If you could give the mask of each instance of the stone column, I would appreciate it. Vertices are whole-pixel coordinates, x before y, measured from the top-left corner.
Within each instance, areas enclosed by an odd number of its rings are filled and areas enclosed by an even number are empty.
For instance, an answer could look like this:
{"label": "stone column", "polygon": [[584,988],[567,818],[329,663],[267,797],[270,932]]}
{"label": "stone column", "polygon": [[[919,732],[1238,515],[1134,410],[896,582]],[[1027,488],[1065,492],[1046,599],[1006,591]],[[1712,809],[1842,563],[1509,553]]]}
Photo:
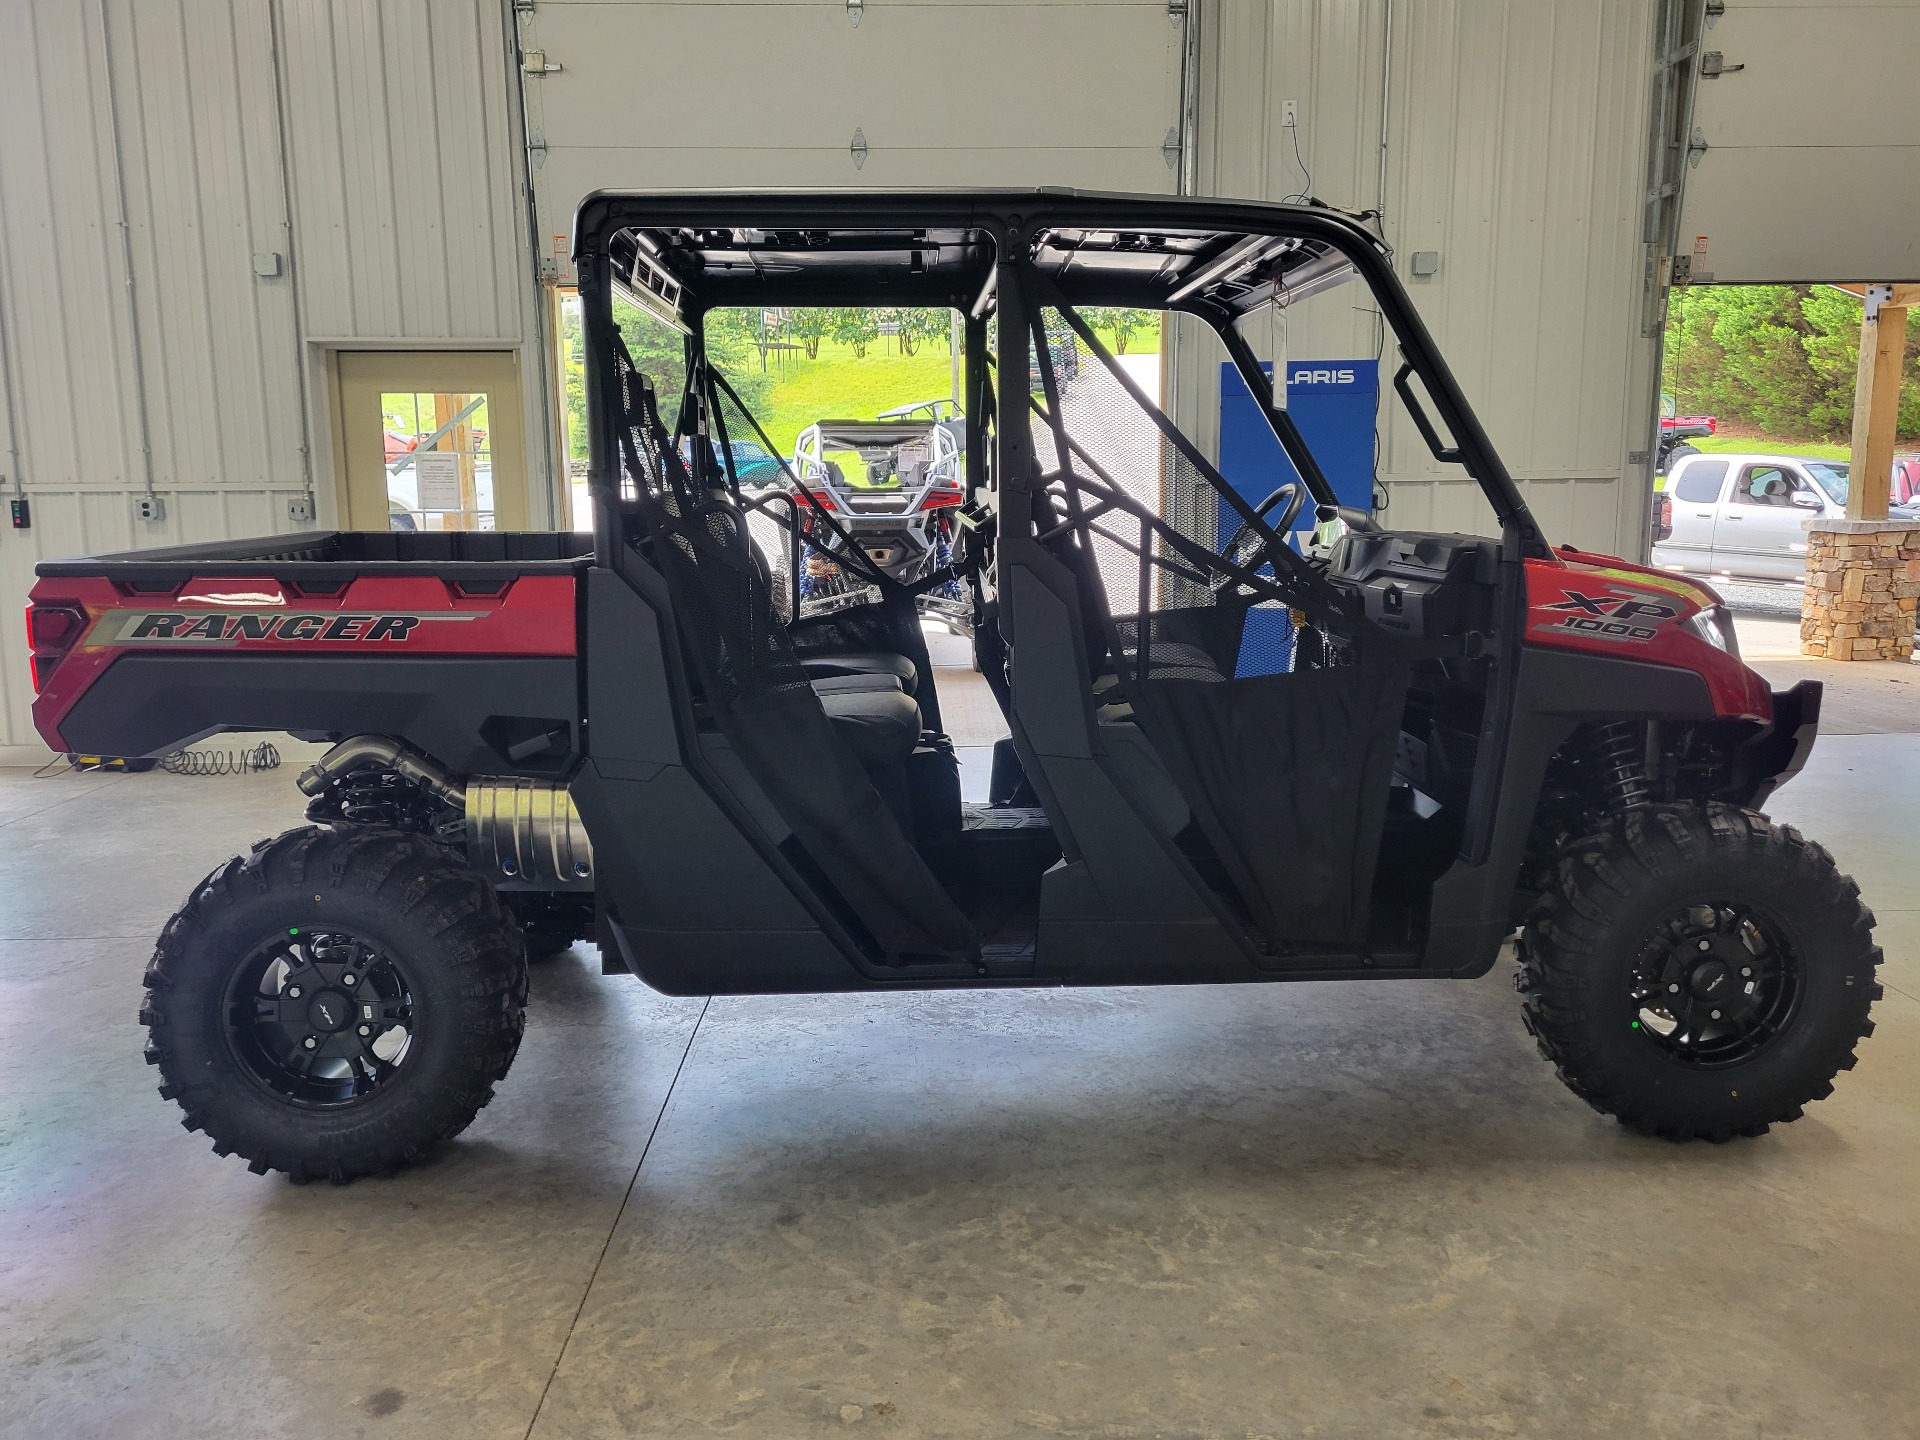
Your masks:
{"label": "stone column", "polygon": [[1916,605],[1920,603],[1920,525],[1904,520],[1858,520],[1817,518],[1808,523],[1808,548],[1801,628],[1802,654],[1838,660],[1910,660],[1915,646]]}

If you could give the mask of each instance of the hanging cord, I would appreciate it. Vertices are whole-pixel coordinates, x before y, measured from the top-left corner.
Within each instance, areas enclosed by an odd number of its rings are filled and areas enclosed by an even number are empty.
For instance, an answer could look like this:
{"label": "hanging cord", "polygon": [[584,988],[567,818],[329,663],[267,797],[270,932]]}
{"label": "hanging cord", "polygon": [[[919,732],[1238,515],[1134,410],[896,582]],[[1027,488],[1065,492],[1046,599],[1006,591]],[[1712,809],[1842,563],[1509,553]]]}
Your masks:
{"label": "hanging cord", "polygon": [[1296,123],[1284,127],[1290,134],[1296,162],[1304,178],[1299,190],[1282,198],[1282,203],[1300,203],[1310,200],[1313,187],[1312,175],[1302,156],[1298,135],[1299,125],[1296,116]]}

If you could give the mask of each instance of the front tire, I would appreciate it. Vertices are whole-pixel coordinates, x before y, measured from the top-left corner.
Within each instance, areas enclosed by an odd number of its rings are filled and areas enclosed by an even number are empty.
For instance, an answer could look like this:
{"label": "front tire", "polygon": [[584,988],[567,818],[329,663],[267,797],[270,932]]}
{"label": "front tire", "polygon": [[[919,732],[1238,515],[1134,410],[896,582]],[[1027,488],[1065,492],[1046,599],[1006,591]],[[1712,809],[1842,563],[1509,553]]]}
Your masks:
{"label": "front tire", "polygon": [[423,838],[395,830],[307,828],[291,831],[214,870],[166,926],[148,968],[140,1020],[148,1029],[147,1059],[162,1072],[161,1096],[180,1104],[185,1128],[207,1132],[218,1155],[240,1155],[255,1173],[281,1170],[297,1183],[324,1176],[338,1183],[405,1165],[466,1128],[507,1073],[523,1033],[527,978],[521,933],[481,877]]}
{"label": "front tire", "polygon": [[1882,956],[1857,888],[1823,848],[1754,812],[1713,803],[1640,807],[1564,850],[1518,942],[1525,1023],[1564,1082],[1591,1105],[1638,1132],[1678,1140],[1760,1135],[1773,1123],[1799,1119],[1803,1105],[1830,1095],[1835,1074],[1854,1067],[1856,1043],[1874,1030],[1868,1011],[1882,992],[1874,977]]}

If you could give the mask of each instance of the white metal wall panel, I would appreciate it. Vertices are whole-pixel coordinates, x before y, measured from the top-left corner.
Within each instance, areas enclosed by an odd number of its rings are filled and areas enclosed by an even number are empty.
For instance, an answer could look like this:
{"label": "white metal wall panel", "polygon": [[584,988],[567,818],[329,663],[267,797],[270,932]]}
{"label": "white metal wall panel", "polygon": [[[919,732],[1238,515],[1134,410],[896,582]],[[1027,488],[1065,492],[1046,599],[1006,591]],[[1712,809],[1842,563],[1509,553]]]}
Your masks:
{"label": "white metal wall panel", "polygon": [[142,352],[156,486],[295,483],[300,474],[300,369],[290,279],[254,275],[252,256],[288,251],[273,96],[269,18],[264,8],[220,0],[146,0],[108,9]]}
{"label": "white metal wall panel", "polygon": [[[1355,210],[1383,204],[1397,268],[1498,448],[1554,539],[1637,554],[1645,469],[1627,461],[1644,443],[1646,343],[1637,331],[1642,256],[1639,227],[1654,6],[1651,0],[1439,0],[1394,4],[1389,58],[1386,0],[1274,0],[1207,8],[1201,187],[1220,194],[1282,199],[1303,184],[1281,102],[1297,102],[1299,147],[1318,197]],[[1380,469],[1390,495],[1390,523],[1411,528],[1485,529],[1490,517],[1474,486],[1449,479],[1390,401]],[[1376,341],[1371,316],[1351,309],[1290,333],[1291,355],[1366,356]],[[1412,278],[1408,261],[1415,249],[1441,252],[1438,275]],[[1388,67],[1385,194],[1380,193],[1382,66]]]}
{"label": "white metal wall panel", "polygon": [[1693,266],[1719,283],[1920,280],[1920,107],[1913,103],[1916,57],[1920,57],[1920,2],[1853,3],[1796,3],[1792,0],[1741,0],[1707,28],[1702,48],[1721,52],[1724,66],[1744,68],[1699,81],[1693,123],[1707,147],[1686,179],[1681,244],[1707,236],[1707,251]]}
{"label": "white metal wall panel", "polygon": [[[543,144],[534,178],[543,235],[570,235],[577,201],[593,189],[812,186],[1062,185],[1163,193],[1174,189],[1175,173],[1161,149],[1177,120],[1182,30],[1169,19],[1166,0],[1036,0],[1005,4],[912,0],[864,5],[856,27],[843,0],[777,0],[773,3],[642,3],[638,0],[544,0],[522,19],[522,44],[561,70],[527,82],[529,124]],[[870,148],[858,169],[850,149],[856,129]]]}
{"label": "white metal wall panel", "polygon": [[305,323],[311,338],[372,340],[519,339],[527,326],[526,218],[520,207],[510,64],[503,10],[488,0],[283,0],[286,102]]}
{"label": "white metal wall panel", "polygon": [[[290,528],[287,502],[303,493],[301,386],[316,384],[322,347],[339,344],[529,346],[537,298],[521,191],[517,103],[501,0],[92,0],[7,0],[0,15],[10,74],[0,90],[0,336],[10,370],[15,435],[0,405],[0,469],[12,494],[10,447],[17,447],[34,521],[29,531],[0,527],[0,616],[19,614],[38,559],[283,532]],[[130,506],[143,487],[131,334],[126,315],[107,84],[111,51],[156,490],[167,508],[162,523],[137,523]],[[0,624],[0,764],[45,758],[32,729],[24,639],[18,622]],[[314,470],[325,509],[330,474],[324,395],[314,391]],[[278,19],[292,181],[283,173],[272,47]],[[544,434],[543,396],[527,385],[528,434]],[[287,256],[278,277],[254,275],[255,252]]]}
{"label": "white metal wall panel", "polygon": [[[12,60],[0,96],[0,297],[14,389],[13,410],[20,432],[15,440],[35,481],[121,485],[136,471],[130,357],[126,341],[102,67],[95,10],[82,4],[11,4],[0,10],[0,43]],[[0,545],[18,539],[0,530]]]}
{"label": "white metal wall panel", "polygon": [[[17,435],[4,437],[17,451],[33,518],[30,530],[0,529],[0,610],[18,615],[38,559],[286,529],[286,498],[300,493],[299,378],[287,281],[256,281],[250,262],[254,250],[285,250],[265,13],[230,0],[142,0],[142,4],[46,3],[9,6],[0,22],[14,66],[0,93],[0,304]],[[21,626],[0,624],[0,760],[44,757],[30,724],[31,693]],[[126,305],[107,86],[111,50],[143,361],[137,382]],[[160,524],[136,523],[130,504],[143,487],[135,384],[147,393],[155,487],[168,509]]]}

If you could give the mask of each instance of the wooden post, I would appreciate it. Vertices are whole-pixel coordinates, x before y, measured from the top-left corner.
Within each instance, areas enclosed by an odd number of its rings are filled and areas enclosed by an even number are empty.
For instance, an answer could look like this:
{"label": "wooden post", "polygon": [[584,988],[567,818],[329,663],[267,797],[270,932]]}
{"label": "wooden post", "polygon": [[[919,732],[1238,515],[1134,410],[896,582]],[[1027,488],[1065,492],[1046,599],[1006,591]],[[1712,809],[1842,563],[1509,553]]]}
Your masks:
{"label": "wooden post", "polygon": [[1892,462],[1909,303],[1920,299],[1920,285],[1874,285],[1865,287],[1865,315],[1861,332],[1852,431],[1851,477],[1846,512],[1848,519],[1871,520],[1887,519]]}

